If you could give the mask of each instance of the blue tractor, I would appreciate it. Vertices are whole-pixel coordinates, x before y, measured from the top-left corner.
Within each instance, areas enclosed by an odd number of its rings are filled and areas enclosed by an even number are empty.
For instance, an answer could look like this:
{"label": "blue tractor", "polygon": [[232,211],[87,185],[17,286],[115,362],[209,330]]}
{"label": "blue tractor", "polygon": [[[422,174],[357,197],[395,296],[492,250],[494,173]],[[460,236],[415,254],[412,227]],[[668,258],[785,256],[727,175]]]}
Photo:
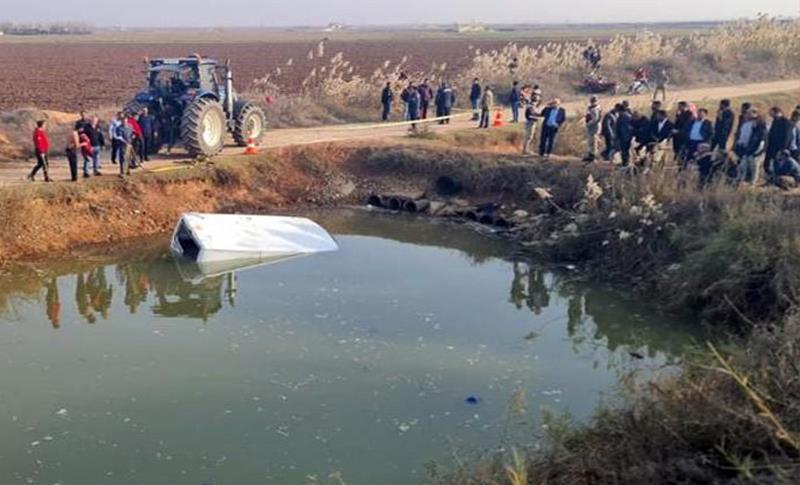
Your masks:
{"label": "blue tractor", "polygon": [[152,149],[155,153],[165,146],[183,145],[192,158],[209,158],[219,154],[223,149],[227,133],[230,132],[238,145],[259,144],[263,139],[266,123],[264,111],[260,106],[239,97],[234,91],[232,73],[229,62],[221,64],[214,60],[194,55],[186,58],[158,59],[146,59],[148,87],[142,91],[126,106],[125,111],[130,114],[141,113],[146,106],[155,119],[155,138]]}

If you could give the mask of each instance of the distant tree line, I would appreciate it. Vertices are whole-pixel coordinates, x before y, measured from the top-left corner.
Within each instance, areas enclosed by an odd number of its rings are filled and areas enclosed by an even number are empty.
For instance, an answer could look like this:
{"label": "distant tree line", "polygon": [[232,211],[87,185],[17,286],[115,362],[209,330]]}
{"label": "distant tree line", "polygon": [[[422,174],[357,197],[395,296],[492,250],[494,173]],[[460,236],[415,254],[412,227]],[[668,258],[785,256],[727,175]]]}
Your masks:
{"label": "distant tree line", "polygon": [[94,29],[93,25],[87,23],[77,22],[62,22],[46,24],[34,23],[19,23],[5,22],[0,24],[0,31],[6,35],[85,35],[93,33]]}

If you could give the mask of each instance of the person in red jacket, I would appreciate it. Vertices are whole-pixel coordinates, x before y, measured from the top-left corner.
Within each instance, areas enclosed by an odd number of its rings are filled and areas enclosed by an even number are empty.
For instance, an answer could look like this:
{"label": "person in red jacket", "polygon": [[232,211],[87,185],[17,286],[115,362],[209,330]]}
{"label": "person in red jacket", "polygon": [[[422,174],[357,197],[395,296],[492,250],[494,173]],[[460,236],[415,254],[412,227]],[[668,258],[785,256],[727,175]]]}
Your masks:
{"label": "person in red jacket", "polygon": [[134,136],[131,148],[131,155],[129,161],[131,168],[138,168],[137,157],[139,164],[142,160],[141,151],[143,136],[143,131],[134,113],[129,113],[127,116],[129,125],[133,131]]}
{"label": "person in red jacket", "polygon": [[33,142],[37,163],[28,176],[28,180],[33,181],[40,168],[43,171],[46,182],[51,182],[48,171],[49,166],[48,155],[50,148],[50,142],[46,130],[46,121],[42,120],[37,121],[37,126],[33,133]]}

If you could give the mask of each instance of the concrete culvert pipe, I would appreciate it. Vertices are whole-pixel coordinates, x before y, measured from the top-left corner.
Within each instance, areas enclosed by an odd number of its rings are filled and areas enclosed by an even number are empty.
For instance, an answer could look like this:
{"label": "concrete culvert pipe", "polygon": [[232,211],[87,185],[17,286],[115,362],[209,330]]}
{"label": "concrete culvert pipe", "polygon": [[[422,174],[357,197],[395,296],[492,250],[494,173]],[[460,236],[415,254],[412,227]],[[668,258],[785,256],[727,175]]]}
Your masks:
{"label": "concrete culvert pipe", "polygon": [[450,196],[455,195],[459,193],[463,190],[463,185],[457,180],[451,177],[447,176],[440,176],[435,182],[435,189],[438,194],[445,196]]}
{"label": "concrete culvert pipe", "polygon": [[417,200],[410,200],[406,201],[403,208],[408,212],[419,213],[425,212],[430,206],[430,201],[423,199]]}
{"label": "concrete culvert pipe", "polygon": [[382,197],[378,195],[373,194],[368,197],[367,201],[367,205],[368,205],[381,208],[384,207],[384,202]]}
{"label": "concrete culvert pipe", "polygon": [[478,222],[480,215],[478,211],[474,210],[468,210],[464,213],[464,217],[469,220],[473,221]]}
{"label": "concrete culvert pipe", "polygon": [[397,197],[390,197],[387,206],[390,210],[397,211],[402,210],[405,202],[403,198]]}

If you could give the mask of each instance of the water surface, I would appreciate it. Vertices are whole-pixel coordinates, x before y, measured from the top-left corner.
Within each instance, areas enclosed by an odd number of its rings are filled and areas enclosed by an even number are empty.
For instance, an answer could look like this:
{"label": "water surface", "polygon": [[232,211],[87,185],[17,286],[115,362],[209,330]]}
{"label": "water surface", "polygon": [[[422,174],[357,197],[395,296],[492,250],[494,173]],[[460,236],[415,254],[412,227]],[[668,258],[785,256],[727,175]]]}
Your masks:
{"label": "water surface", "polygon": [[450,224],[357,211],[338,211],[314,216],[336,234],[342,250],[202,280],[164,254],[164,242],[124,248],[99,256],[20,269],[0,277],[0,390],[0,483],[190,485],[336,483],[402,485],[421,482],[431,462],[452,466],[455,457],[527,439],[540,429],[541,410],[567,411],[580,420],[587,417],[623,374],[637,369],[649,373],[675,361],[693,338],[681,321],[605,287],[571,282],[571,272],[555,273],[507,258],[511,250],[503,243]]}

